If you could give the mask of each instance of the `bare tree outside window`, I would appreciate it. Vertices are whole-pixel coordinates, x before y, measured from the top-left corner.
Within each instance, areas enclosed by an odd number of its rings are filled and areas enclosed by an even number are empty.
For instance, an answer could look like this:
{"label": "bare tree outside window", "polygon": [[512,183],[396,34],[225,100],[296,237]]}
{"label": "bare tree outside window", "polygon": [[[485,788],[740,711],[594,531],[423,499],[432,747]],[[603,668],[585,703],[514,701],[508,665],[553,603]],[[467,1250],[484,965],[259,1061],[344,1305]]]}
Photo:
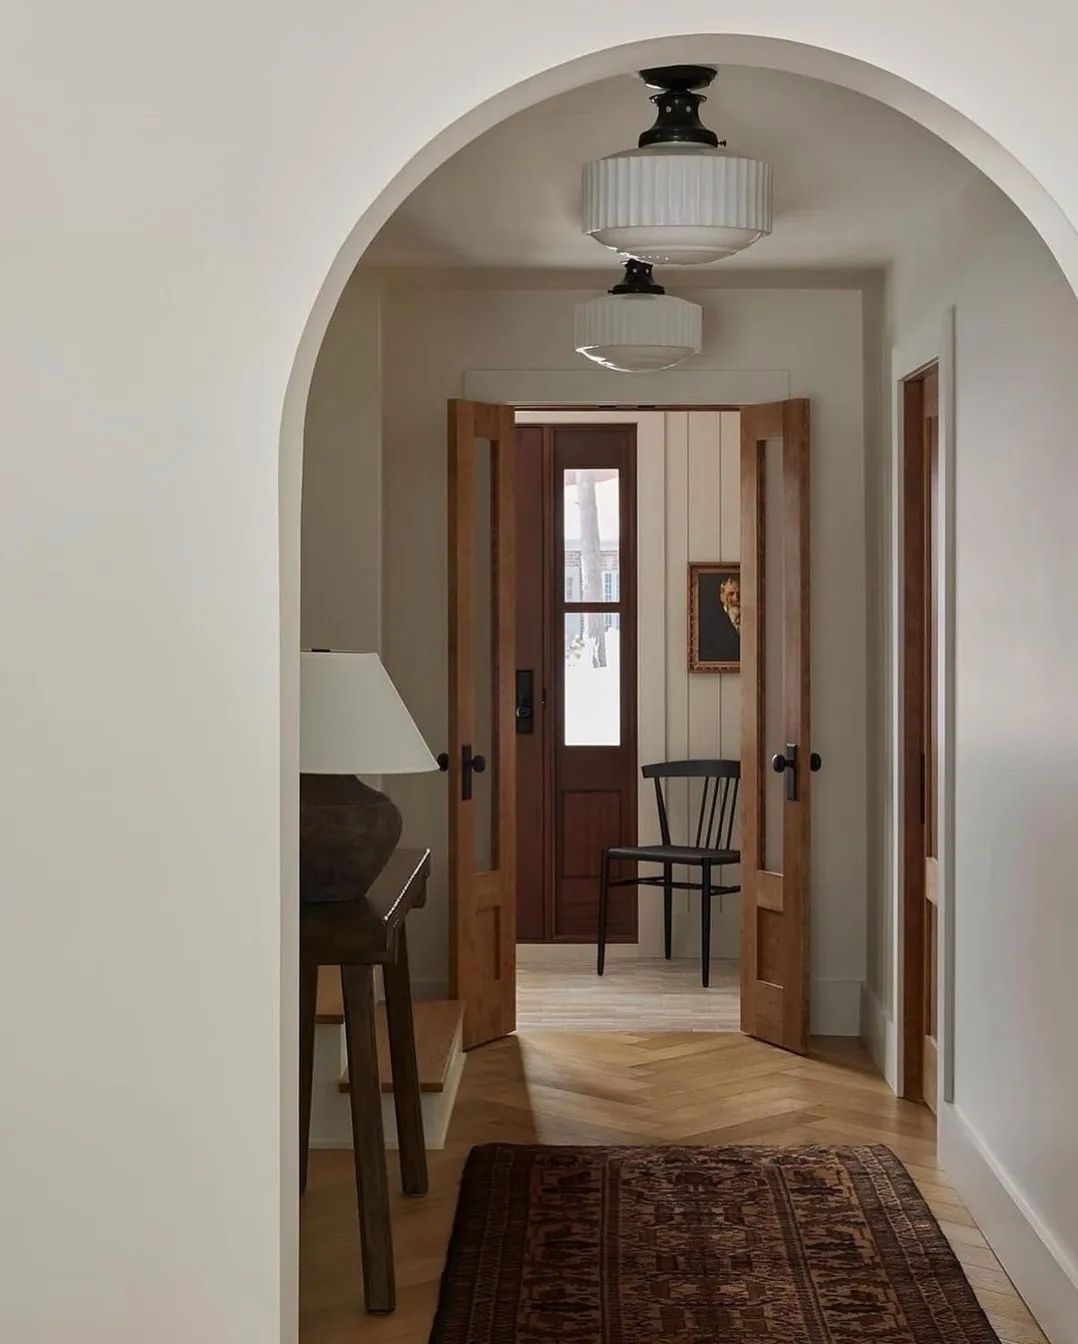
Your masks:
{"label": "bare tree outside window", "polygon": [[[602,579],[603,563],[596,486],[596,472],[592,469],[581,469],[577,474],[577,498],[580,515],[582,601],[604,601]],[[587,641],[591,652],[592,666],[598,668],[607,666],[605,624],[602,613],[588,613],[586,620]]]}

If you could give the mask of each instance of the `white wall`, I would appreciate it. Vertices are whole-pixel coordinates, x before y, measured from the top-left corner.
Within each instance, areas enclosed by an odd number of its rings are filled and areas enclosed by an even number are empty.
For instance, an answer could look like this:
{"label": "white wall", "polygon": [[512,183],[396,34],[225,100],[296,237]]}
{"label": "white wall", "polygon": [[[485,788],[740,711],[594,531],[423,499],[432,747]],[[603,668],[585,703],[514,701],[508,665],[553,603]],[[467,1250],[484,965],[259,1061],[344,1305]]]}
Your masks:
{"label": "white wall", "polygon": [[[705,349],[693,364],[696,379],[714,373],[718,401],[737,378],[781,384],[784,394],[809,396],[813,404],[813,654],[814,744],[827,764],[814,783],[813,1017],[818,1030],[857,1033],[865,954],[866,884],[866,678],[863,366],[861,289],[684,289],[705,307]],[[515,369],[527,394],[572,366],[572,305],[586,293],[566,288],[481,288],[478,281],[442,279],[438,284],[387,282],[383,302],[385,541],[385,648],[387,664],[432,745],[443,743],[446,729],[445,616],[445,401],[471,385],[501,388],[508,398]],[[428,908],[417,917],[412,948],[417,980],[438,987],[446,977],[445,782],[439,776],[394,780],[393,794],[405,815],[406,837],[432,846],[436,856]],[[699,487],[719,505],[720,457],[684,421],[671,426],[665,508],[669,527],[670,593],[683,593],[689,548],[707,551],[724,541],[699,518],[686,536],[689,488]],[[685,749],[689,715],[699,719],[701,735],[709,714],[684,685],[684,697],[674,699],[668,748],[675,755]],[[678,370],[647,383],[646,396],[661,401],[700,401],[679,393]],[[614,402],[629,395],[625,376],[599,372],[604,380],[595,400]],[[680,625],[671,624],[671,659],[680,662],[684,639]]]}
{"label": "white wall", "polygon": [[[1074,961],[1078,940],[1078,761],[1069,746],[1078,733],[1078,627],[1070,593],[1076,572],[1078,304],[1044,246],[1008,201],[982,181],[925,221],[893,268],[887,286],[887,340],[894,348],[938,348],[943,308],[956,305],[956,480],[955,961],[954,1104],[941,1110],[942,1152],[1046,1328],[1059,1342],[1078,1340],[1078,1054],[1075,1050],[1078,992]],[[875,990],[894,1014],[894,904],[888,899],[873,922]],[[891,641],[886,622],[878,633],[885,650]]]}
{"label": "white wall", "polygon": [[[325,322],[356,256],[408,185],[466,137],[490,115],[531,97],[642,62],[634,49],[525,87],[525,81],[596,51],[684,32],[764,33],[800,44],[737,46],[737,37],[705,40],[715,58],[806,67],[907,105],[998,169],[1049,227],[1061,256],[1078,258],[1078,162],[1073,154],[1075,10],[1046,0],[998,10],[987,25],[980,0],[915,0],[886,12],[837,0],[728,1],[677,0],[660,14],[646,0],[541,8],[476,0],[451,8],[404,0],[382,8],[325,0],[315,15],[279,0],[191,1],[181,11],[108,0],[94,6],[16,4],[6,13],[0,80],[13,115],[3,118],[5,267],[0,379],[4,480],[0,498],[3,729],[0,1020],[19,1029],[5,1044],[1,1334],[42,1344],[221,1339],[249,1344],[295,1335],[295,816],[299,454],[308,377]],[[1067,611],[1075,542],[1039,577]],[[677,37],[666,53],[695,60],[700,43]],[[342,242],[361,216],[339,274],[325,282]],[[1060,636],[1038,630],[1028,647],[1051,654]],[[1068,852],[1066,837],[1051,836],[1039,863]],[[468,60],[446,60],[467,30]],[[401,97],[402,68],[423,97]],[[1029,444],[1035,466],[1051,445]],[[1039,181],[1067,213],[1052,212]]]}
{"label": "white wall", "polygon": [[301,637],[303,646],[380,652],[382,626],[381,369],[380,297],[377,285],[361,274],[345,291],[331,321],[314,370],[307,406],[304,439],[302,542]]}

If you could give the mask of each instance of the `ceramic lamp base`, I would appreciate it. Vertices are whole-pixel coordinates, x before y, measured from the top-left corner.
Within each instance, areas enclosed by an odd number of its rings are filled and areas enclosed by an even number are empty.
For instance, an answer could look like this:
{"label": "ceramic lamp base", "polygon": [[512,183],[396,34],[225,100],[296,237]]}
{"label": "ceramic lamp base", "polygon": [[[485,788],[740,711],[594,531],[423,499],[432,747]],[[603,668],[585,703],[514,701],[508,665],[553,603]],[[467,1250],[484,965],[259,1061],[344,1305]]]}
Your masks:
{"label": "ceramic lamp base", "polygon": [[403,828],[399,810],[385,794],[367,785],[352,775],[300,774],[300,897],[302,902],[323,902],[355,899],[365,894],[396,848]]}

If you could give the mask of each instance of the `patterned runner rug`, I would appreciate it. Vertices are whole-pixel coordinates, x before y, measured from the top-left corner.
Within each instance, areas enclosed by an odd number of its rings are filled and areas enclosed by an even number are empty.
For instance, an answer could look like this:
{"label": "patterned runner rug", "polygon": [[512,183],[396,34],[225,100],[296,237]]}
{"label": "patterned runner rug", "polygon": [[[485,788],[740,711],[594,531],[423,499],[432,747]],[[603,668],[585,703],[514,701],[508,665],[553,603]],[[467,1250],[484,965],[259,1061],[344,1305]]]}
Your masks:
{"label": "patterned runner rug", "polygon": [[884,1146],[828,1147],[609,1148],[490,1145],[473,1149],[466,1166],[431,1344],[999,1344],[929,1208],[898,1159]]}

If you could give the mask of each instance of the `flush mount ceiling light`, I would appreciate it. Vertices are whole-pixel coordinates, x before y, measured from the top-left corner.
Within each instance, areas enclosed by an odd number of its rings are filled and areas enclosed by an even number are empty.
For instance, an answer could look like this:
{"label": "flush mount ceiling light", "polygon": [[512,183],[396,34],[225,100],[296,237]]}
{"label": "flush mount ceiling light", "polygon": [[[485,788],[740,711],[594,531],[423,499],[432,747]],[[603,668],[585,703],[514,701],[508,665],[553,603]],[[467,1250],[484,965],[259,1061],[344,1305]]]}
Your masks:
{"label": "flush mount ceiling light", "polygon": [[626,262],[624,280],[603,296],[578,305],[575,311],[575,348],[578,353],[609,369],[627,372],[655,371],[672,367],[697,354],[701,346],[701,309],[697,304],[665,294],[664,288],[653,281],[651,265],[633,259]]}
{"label": "flush mount ceiling light", "polygon": [[713,67],[684,65],[647,69],[639,73],[647,86],[657,91],[650,97],[659,112],[653,126],[639,136],[638,147],[586,164],[583,175],[582,231],[620,254],[657,264],[696,265],[720,260],[746,247],[771,230],[772,174],[770,164],[733,154],[699,120],[698,109],[717,71]]}

